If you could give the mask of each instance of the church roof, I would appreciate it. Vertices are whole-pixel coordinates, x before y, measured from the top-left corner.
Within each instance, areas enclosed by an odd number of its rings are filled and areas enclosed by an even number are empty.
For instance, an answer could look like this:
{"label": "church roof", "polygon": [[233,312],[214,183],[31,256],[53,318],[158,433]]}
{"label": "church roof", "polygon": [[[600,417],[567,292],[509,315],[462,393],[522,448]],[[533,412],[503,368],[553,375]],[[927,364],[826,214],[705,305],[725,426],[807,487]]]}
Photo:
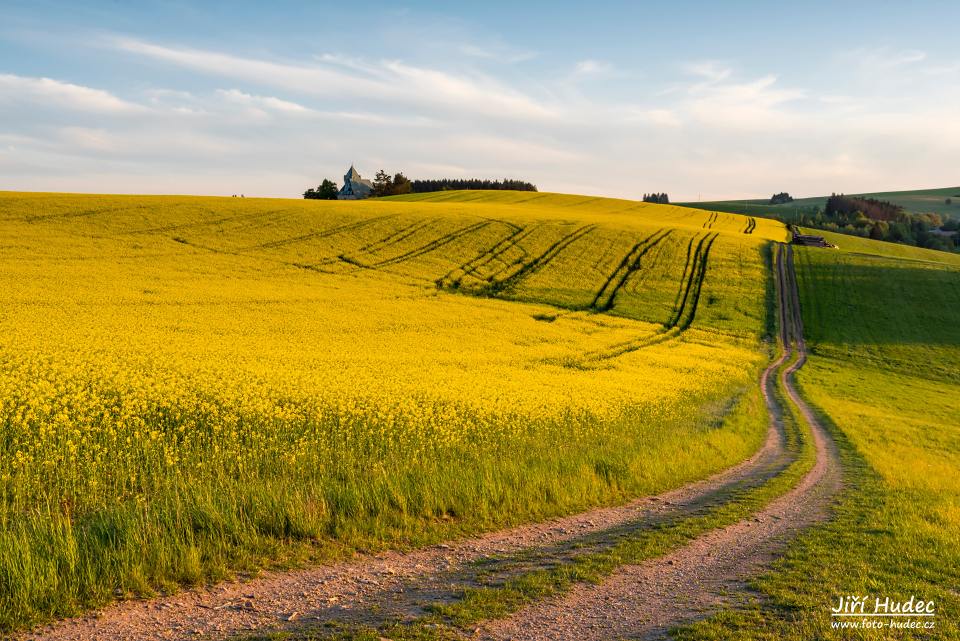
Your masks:
{"label": "church roof", "polygon": [[344,176],[344,183],[338,193],[340,198],[345,198],[349,199],[370,197],[373,193],[373,183],[367,179],[363,179],[352,164],[349,170]]}

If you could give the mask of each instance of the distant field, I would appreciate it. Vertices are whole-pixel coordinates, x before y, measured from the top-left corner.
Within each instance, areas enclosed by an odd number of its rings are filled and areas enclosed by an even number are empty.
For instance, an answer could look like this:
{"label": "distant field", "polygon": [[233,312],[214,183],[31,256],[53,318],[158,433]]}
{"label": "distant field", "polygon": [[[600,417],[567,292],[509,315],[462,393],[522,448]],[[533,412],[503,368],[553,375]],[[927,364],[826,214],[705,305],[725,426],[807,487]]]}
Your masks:
{"label": "distant field", "polygon": [[[857,194],[849,194],[888,201],[901,206],[909,213],[936,213],[946,218],[960,218],[960,187],[935,189]],[[679,205],[714,211],[743,214],[768,218],[778,217],[789,220],[799,214],[811,212],[826,205],[827,195],[815,197],[799,198],[790,203],[769,206],[767,199],[755,200],[739,200],[679,203]],[[952,199],[952,205],[945,204],[947,197]]]}
{"label": "distant field", "polygon": [[911,595],[936,602],[935,628],[911,635],[889,630],[861,632],[863,638],[957,639],[960,633],[960,496],[960,256],[846,236],[829,235],[842,249],[797,248],[797,265],[805,328],[812,355],[798,376],[804,392],[833,427],[843,446],[849,487],[833,521],[805,534],[776,571],[757,582],[764,598],[757,609],[723,615],[684,631],[682,639],[838,639],[861,638],[849,630],[832,630],[827,605],[839,595],[864,595],[908,599]]}
{"label": "distant field", "polygon": [[[117,598],[222,577],[239,570],[391,545],[404,546],[603,504],[684,484],[743,459],[758,446],[766,428],[754,382],[770,352],[769,242],[787,236],[780,223],[669,206],[552,194],[451,192],[363,202],[0,193],[0,425],[0,627],[9,629],[82,610]],[[756,409],[729,416],[746,398]]]}

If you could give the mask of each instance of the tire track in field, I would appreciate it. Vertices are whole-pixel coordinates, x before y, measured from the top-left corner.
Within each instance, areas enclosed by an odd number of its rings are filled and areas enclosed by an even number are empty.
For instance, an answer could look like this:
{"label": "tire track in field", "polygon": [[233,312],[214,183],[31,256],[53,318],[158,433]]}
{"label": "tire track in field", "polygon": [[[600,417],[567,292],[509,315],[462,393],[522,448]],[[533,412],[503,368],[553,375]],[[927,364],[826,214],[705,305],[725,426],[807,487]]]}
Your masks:
{"label": "tire track in field", "polygon": [[699,304],[703,285],[707,270],[709,253],[719,234],[715,232],[713,235],[705,236],[700,239],[694,256],[693,265],[680,309],[670,327],[678,327],[682,330],[686,330],[693,324]]}
{"label": "tire track in field", "polygon": [[712,212],[708,219],[703,223],[702,228],[705,229],[711,229],[718,218],[718,212]]}
{"label": "tire track in field", "polygon": [[243,248],[244,251],[262,249],[273,249],[310,240],[324,238],[343,233],[357,230],[382,221],[388,219],[397,217],[399,214],[386,215],[373,217],[301,235],[253,245]]}
{"label": "tire track in field", "polygon": [[430,253],[462,237],[486,227],[492,223],[488,220],[469,225],[434,239],[414,249],[404,252],[397,256],[375,262],[370,264],[362,262],[353,256],[341,254],[338,258],[345,263],[364,269],[377,269],[398,264]]}
{"label": "tire track in field", "polygon": [[273,220],[277,216],[285,217],[295,212],[303,210],[299,208],[285,208],[275,210],[241,214],[213,219],[145,228],[124,231],[117,234],[118,236],[127,235],[158,233],[203,227],[235,222],[246,222],[269,217]]}
{"label": "tire track in field", "polygon": [[669,236],[674,231],[661,229],[634,245],[611,274],[598,291],[590,305],[592,309],[602,312],[608,311],[614,306],[616,297],[628,280],[641,266],[641,261],[646,254]]}
{"label": "tire track in field", "polygon": [[588,224],[580,227],[551,244],[545,251],[532,260],[525,263],[515,272],[503,279],[492,282],[489,287],[489,292],[495,295],[513,289],[524,279],[538,272],[551,263],[559,254],[576,241],[591,233],[598,226],[595,224]]}
{"label": "tire track in field", "polygon": [[748,217],[747,223],[743,233],[746,234],[752,234],[756,227],[756,219],[753,217]]}
{"label": "tire track in field", "polygon": [[[596,363],[618,357],[648,347],[678,338],[694,323],[708,267],[709,254],[714,242],[719,236],[718,231],[700,236],[694,236],[688,244],[687,257],[681,279],[681,283],[675,301],[674,310],[669,320],[663,327],[652,334],[636,339],[615,344],[603,349],[586,353],[578,363],[587,366],[592,362]],[[692,248],[697,241],[696,249]]]}
{"label": "tire track in field", "polygon": [[386,236],[370,242],[358,248],[350,255],[342,254],[326,257],[308,264],[298,264],[298,266],[315,269],[324,273],[337,273],[334,271],[323,269],[325,267],[345,263],[361,268],[369,268],[366,264],[360,261],[359,257],[378,253],[389,247],[397,245],[436,223],[436,219],[423,219],[402,227],[390,233]]}
{"label": "tire track in field", "polygon": [[427,228],[434,224],[437,220],[430,218],[418,220],[395,231],[385,237],[362,246],[356,251],[365,255],[377,253],[388,247],[396,245],[413,236],[422,230]]}
{"label": "tire track in field", "polygon": [[679,281],[679,285],[675,297],[671,314],[667,324],[669,325],[671,320],[677,315],[677,310],[681,309],[681,301],[685,288],[688,273],[691,269],[692,263],[694,245],[700,237],[698,233],[690,238],[687,245],[684,267]]}
{"label": "tire track in field", "polygon": [[28,223],[43,222],[49,220],[62,220],[95,216],[101,214],[113,213],[123,211],[130,211],[138,209],[145,209],[144,205],[131,205],[107,208],[93,208],[84,210],[64,212],[53,214],[38,214],[23,216],[22,221]]}
{"label": "tire track in field", "polygon": [[[436,281],[437,287],[443,289],[460,289],[464,277],[469,275],[480,281],[484,280],[480,272],[488,265],[495,260],[500,260],[501,256],[515,247],[523,240],[531,235],[539,226],[535,225],[520,226],[512,225],[513,231],[486,250],[482,251],[475,257],[451,270]],[[460,276],[454,277],[458,272],[463,272]]]}
{"label": "tire track in field", "polygon": [[[621,568],[599,585],[580,584],[564,596],[536,603],[505,619],[484,625],[474,637],[487,640],[540,641],[562,640],[593,641],[617,638],[664,639],[672,627],[706,618],[725,607],[735,607],[749,592],[748,580],[769,569],[794,537],[804,529],[829,518],[833,498],[842,488],[842,470],[835,443],[793,386],[791,377],[806,361],[806,349],[791,247],[779,245],[776,272],[782,353],[776,367],[765,370],[762,384],[771,418],[776,422],[785,410],[771,390],[769,380],[775,371],[786,396],[808,425],[816,456],[815,464],[794,487],[748,518],[698,537],[684,547],[662,557]],[[798,358],[785,366],[793,353]]]}

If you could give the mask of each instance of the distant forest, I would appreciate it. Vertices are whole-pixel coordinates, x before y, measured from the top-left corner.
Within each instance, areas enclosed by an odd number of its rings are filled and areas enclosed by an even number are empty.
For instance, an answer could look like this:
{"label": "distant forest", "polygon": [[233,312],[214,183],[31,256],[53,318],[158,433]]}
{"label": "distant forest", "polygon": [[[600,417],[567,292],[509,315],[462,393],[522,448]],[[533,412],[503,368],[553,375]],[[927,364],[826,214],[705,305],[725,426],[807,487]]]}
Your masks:
{"label": "distant forest", "polygon": [[456,179],[445,178],[441,179],[419,179],[411,181],[412,193],[421,193],[451,190],[509,190],[537,192],[537,187],[529,182],[511,179],[496,180],[482,179]]}
{"label": "distant forest", "polygon": [[960,237],[957,233],[958,221],[952,220],[945,223],[940,215],[935,213],[919,214],[907,213],[902,207],[892,203],[875,199],[833,194],[828,199],[823,209],[800,214],[795,221],[799,225],[887,241],[946,251],[957,251]]}
{"label": "distant forest", "polygon": [[854,222],[861,213],[867,218],[876,221],[888,221],[905,220],[910,215],[905,213],[904,208],[892,203],[871,198],[856,197],[833,194],[826,202],[824,212],[826,217],[845,224]]}
{"label": "distant forest", "polygon": [[663,204],[669,204],[669,197],[667,193],[653,193],[649,194],[645,193],[643,196],[643,202]]}
{"label": "distant forest", "polygon": [[790,194],[786,192],[781,192],[772,196],[769,202],[770,205],[784,204],[788,203],[793,202],[794,198]]}

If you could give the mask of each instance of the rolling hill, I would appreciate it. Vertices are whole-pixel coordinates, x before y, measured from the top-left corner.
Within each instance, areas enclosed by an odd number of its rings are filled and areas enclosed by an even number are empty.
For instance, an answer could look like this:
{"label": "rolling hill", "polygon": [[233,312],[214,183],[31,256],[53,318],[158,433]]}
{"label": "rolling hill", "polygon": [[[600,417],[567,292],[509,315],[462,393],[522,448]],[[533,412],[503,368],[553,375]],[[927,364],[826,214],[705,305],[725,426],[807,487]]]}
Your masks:
{"label": "rolling hill", "polygon": [[[443,192],[355,202],[15,193],[0,192],[0,426],[0,627],[10,631],[133,596],[151,595],[263,568],[329,560],[360,550],[407,548],[677,488],[745,460],[760,448],[770,424],[756,381],[771,357],[778,326],[773,273],[775,243],[788,238],[783,224],[761,218],[612,199],[524,192]],[[809,358],[796,378],[839,447],[845,484],[828,521],[806,530],[738,606],[680,630],[680,639],[846,638],[831,627],[828,606],[840,594],[918,595],[938,603],[936,638],[956,637],[958,551],[960,366],[960,255],[825,233],[840,249],[795,248],[796,278]],[[585,547],[579,560],[547,557],[553,574],[510,567],[511,582],[462,593],[439,610],[452,620],[479,621],[548,593],[663,553],[699,534],[741,519],[788,490],[813,466],[812,448],[796,417],[784,416],[783,449],[761,472],[666,526],[612,529],[608,549]]]}
{"label": "rolling hill", "polygon": [[[940,214],[944,218],[960,218],[960,187],[854,194],[847,195],[873,198],[889,202],[903,207],[906,212],[915,214],[930,213]],[[715,211],[743,214],[769,218],[781,218],[788,221],[799,213],[810,212],[825,205],[828,196],[797,198],[792,202],[770,206],[767,199],[715,201],[676,203],[677,205]],[[945,204],[947,199],[953,200],[950,205]]]}
{"label": "rolling hill", "polygon": [[350,550],[409,545],[610,503],[688,483],[740,461],[758,447],[767,427],[755,380],[768,355],[772,324],[769,241],[786,238],[780,223],[668,206],[554,194],[447,192],[390,200],[356,202],[0,193],[0,303],[5,331],[0,336],[0,421],[5,427],[0,456],[0,625],[9,629],[102,604],[112,599],[220,578],[240,569],[334,556]]}

